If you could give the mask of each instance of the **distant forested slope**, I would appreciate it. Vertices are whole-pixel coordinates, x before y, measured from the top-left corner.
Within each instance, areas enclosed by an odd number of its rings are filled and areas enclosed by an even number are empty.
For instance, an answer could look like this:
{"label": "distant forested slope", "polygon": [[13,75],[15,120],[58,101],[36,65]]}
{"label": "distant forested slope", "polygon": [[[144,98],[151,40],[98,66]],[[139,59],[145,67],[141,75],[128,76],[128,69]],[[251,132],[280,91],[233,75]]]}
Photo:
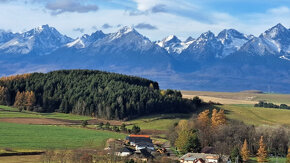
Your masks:
{"label": "distant forested slope", "polygon": [[118,119],[125,120],[134,118],[143,115],[158,113],[185,113],[195,111],[200,104],[200,99],[189,100],[183,99],[180,91],[166,90],[159,90],[158,83],[153,81],[142,78],[112,73],[88,70],[63,70],[46,73],[34,73],[0,78],[0,104],[13,105],[21,110],[28,110],[40,112],[60,112],[91,116],[108,119]]}

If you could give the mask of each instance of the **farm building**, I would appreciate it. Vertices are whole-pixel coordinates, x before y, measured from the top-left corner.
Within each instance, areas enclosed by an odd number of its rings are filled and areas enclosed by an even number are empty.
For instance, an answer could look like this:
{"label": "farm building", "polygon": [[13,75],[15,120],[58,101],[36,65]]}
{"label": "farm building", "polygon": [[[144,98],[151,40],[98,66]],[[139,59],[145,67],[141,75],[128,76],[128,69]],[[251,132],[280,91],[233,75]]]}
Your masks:
{"label": "farm building", "polygon": [[136,146],[136,144],[141,143],[151,143],[152,145],[152,140],[149,135],[130,135],[126,137],[126,141],[132,146]]}
{"label": "farm building", "polygon": [[182,163],[199,163],[204,161],[204,163],[229,163],[231,162],[228,156],[221,156],[217,154],[213,154],[199,153],[188,153],[184,155],[178,160]]}

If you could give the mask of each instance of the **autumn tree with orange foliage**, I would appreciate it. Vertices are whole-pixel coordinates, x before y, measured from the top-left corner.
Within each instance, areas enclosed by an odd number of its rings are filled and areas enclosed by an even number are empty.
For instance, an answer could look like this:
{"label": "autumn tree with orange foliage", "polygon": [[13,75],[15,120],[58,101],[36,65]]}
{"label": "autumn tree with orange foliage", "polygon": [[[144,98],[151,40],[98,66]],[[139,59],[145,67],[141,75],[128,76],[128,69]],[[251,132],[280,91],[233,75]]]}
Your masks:
{"label": "autumn tree with orange foliage", "polygon": [[212,132],[211,134],[210,120],[209,115],[210,111],[208,110],[206,110],[202,112],[198,115],[197,120],[196,127],[199,131],[199,135],[201,142],[202,146],[204,147],[209,145],[212,139]]}
{"label": "autumn tree with orange foliage", "polygon": [[260,162],[266,162],[268,161],[267,158],[268,153],[267,152],[266,145],[264,143],[263,136],[261,136],[259,143],[259,147],[257,155],[257,161]]}
{"label": "autumn tree with orange foliage", "polygon": [[250,152],[248,148],[248,144],[246,138],[244,141],[243,147],[242,145],[241,152],[240,153],[244,162],[248,161],[249,159]]}
{"label": "autumn tree with orange foliage", "polygon": [[25,95],[26,101],[25,100],[26,104],[25,102],[26,110],[27,110],[31,111],[33,106],[34,106],[36,102],[36,98],[34,92],[30,91],[31,92],[28,91],[24,93],[26,94]]}
{"label": "autumn tree with orange foliage", "polygon": [[9,93],[8,95],[8,89],[5,87],[0,86],[0,105],[8,105],[8,97]]}
{"label": "autumn tree with orange foliage", "polygon": [[20,109],[20,110],[25,109],[30,111],[35,104],[36,102],[36,98],[34,92],[31,91],[21,92],[18,91],[15,98],[14,107],[16,107]]}
{"label": "autumn tree with orange foliage", "polygon": [[210,123],[209,112],[211,111],[208,110],[206,110],[202,112],[198,115],[197,121],[198,125],[199,125],[204,128],[208,126]]}
{"label": "autumn tree with orange foliage", "polygon": [[24,109],[25,103],[26,99],[25,101],[25,93],[24,92],[20,92],[18,91],[15,98],[14,107],[20,108]]}
{"label": "autumn tree with orange foliage", "polygon": [[1,77],[0,80],[5,81],[10,81],[14,80],[25,79],[29,77],[30,76],[32,75],[28,73],[28,74],[14,75],[6,77]]}
{"label": "autumn tree with orange foliage", "polygon": [[226,118],[224,114],[224,110],[222,109],[218,111],[216,110],[218,109],[213,109],[212,114],[211,120],[211,124],[212,128],[217,128],[218,126],[226,124]]}

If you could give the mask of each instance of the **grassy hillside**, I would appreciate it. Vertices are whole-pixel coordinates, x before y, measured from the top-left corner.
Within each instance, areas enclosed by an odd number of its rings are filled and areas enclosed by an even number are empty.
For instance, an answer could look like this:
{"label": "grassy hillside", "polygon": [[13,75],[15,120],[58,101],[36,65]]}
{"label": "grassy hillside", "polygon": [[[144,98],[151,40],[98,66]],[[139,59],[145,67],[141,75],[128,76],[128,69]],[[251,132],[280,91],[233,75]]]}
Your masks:
{"label": "grassy hillside", "polygon": [[138,118],[138,119],[126,122],[126,123],[130,124],[134,124],[140,126],[142,130],[143,129],[162,130],[168,130],[169,127],[178,122],[182,119],[187,119],[192,115],[190,114],[157,114],[159,115],[147,116]]}
{"label": "grassy hillside", "polygon": [[226,114],[227,118],[231,119],[238,120],[245,122],[246,124],[261,125],[265,124],[268,125],[279,125],[277,124],[284,125],[289,125],[290,127],[290,110],[263,108],[253,107],[253,105],[250,105],[235,104],[231,105],[227,105],[217,106],[224,109]]}
{"label": "grassy hillside", "polygon": [[53,112],[55,113],[41,113],[26,111],[19,112],[17,108],[15,108],[7,106],[0,105],[0,118],[51,118],[69,120],[88,120],[92,119],[92,118],[88,116],[84,116],[72,114],[59,113]]}
{"label": "grassy hillside", "polygon": [[284,103],[285,104],[290,105],[290,95],[288,94],[268,94],[260,93],[240,92],[233,92],[235,93],[229,92],[216,92],[196,91],[181,91],[184,98],[191,98],[195,96],[199,96],[200,97],[206,101],[210,101],[219,102],[225,104],[252,104],[256,103],[261,100],[274,103],[276,104],[280,104]]}
{"label": "grassy hillside", "polygon": [[111,138],[124,138],[126,135],[107,131],[101,131],[91,130],[80,128],[75,128],[60,126],[33,125],[17,124],[0,122],[0,148],[25,149],[67,149],[85,147],[97,147],[103,144],[106,139]]}

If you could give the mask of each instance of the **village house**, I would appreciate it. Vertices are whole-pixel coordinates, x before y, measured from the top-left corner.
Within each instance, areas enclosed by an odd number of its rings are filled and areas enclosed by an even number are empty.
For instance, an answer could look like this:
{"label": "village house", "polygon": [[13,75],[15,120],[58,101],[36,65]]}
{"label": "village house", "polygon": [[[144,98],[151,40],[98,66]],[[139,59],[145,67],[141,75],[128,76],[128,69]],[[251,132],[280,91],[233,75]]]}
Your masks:
{"label": "village house", "polygon": [[153,151],[154,151],[154,147],[153,143],[147,142],[139,142],[137,143],[136,143],[135,147],[136,151],[143,149],[147,149]]}
{"label": "village house", "polygon": [[116,156],[126,157],[127,156],[134,154],[135,151],[133,149],[126,147],[125,147],[118,149],[115,153]]}
{"label": "village house", "polygon": [[184,155],[178,160],[182,163],[231,163],[229,156],[221,156],[217,154],[213,154],[199,153],[188,153]]}
{"label": "village house", "polygon": [[149,135],[130,135],[126,137],[127,144],[128,142],[130,145],[135,147],[138,143],[139,145],[140,148],[140,144],[143,143],[142,145],[146,145],[151,144],[153,145],[152,140]]}

